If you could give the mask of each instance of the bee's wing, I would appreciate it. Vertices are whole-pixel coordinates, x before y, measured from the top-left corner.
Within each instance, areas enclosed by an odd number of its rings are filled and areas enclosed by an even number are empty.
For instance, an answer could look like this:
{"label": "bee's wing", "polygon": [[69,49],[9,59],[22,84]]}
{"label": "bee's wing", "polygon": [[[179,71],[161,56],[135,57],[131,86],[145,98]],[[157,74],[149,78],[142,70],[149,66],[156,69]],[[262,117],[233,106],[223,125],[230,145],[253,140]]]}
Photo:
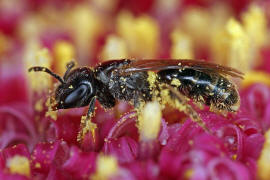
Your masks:
{"label": "bee's wing", "polygon": [[235,69],[228,67],[223,66],[216,64],[203,61],[199,60],[185,60],[165,59],[150,59],[148,60],[131,60],[129,64],[123,67],[119,70],[118,68],[118,72],[119,72],[124,75],[124,74],[128,74],[133,72],[148,71],[155,71],[172,69],[191,68],[195,70],[196,70],[208,73],[218,73],[233,76],[231,77],[243,78],[243,73]]}

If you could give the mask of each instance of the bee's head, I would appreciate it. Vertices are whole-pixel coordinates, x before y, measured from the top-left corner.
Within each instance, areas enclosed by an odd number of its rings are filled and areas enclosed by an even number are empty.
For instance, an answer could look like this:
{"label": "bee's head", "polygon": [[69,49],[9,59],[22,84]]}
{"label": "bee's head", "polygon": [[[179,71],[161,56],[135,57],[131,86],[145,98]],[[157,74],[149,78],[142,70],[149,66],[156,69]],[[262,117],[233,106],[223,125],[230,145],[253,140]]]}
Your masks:
{"label": "bee's head", "polygon": [[77,107],[81,107],[85,106],[89,104],[91,99],[95,96],[96,92],[94,79],[95,79],[93,71],[89,68],[85,67],[77,68],[71,71],[71,70],[74,66],[74,62],[70,62],[72,63],[67,64],[67,70],[65,73],[64,77],[62,78],[58,75],[54,73],[50,70],[44,67],[32,67],[28,70],[30,71],[42,71],[47,73],[51,75],[61,82],[61,84],[56,88],[54,97],[55,101],[54,103],[53,101],[53,110],[61,109],[65,109]]}

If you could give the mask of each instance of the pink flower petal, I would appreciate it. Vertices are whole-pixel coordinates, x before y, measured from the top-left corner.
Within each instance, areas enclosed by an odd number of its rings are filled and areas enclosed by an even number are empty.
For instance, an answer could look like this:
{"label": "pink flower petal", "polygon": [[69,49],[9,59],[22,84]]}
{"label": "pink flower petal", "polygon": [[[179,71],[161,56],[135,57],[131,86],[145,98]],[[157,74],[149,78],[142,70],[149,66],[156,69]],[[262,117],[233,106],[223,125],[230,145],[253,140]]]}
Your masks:
{"label": "pink flower petal", "polygon": [[35,172],[43,174],[47,174],[49,171],[52,165],[56,165],[60,167],[67,158],[68,154],[68,149],[64,143],[59,141],[55,141],[57,142],[45,143],[40,143],[36,145],[31,156],[32,162],[32,168]]}
{"label": "pink flower petal", "polygon": [[120,163],[132,162],[133,161],[137,158],[138,154],[138,145],[136,141],[131,138],[127,136],[126,136],[115,139],[107,140],[106,139],[104,146],[104,153],[112,155],[116,157]]}
{"label": "pink flower petal", "polygon": [[86,178],[95,171],[95,163],[97,154],[93,152],[81,152],[77,147],[73,146],[70,150],[70,156],[63,165],[63,169],[65,172],[70,174],[73,179],[79,179]]}
{"label": "pink flower petal", "polygon": [[58,116],[58,118],[55,122],[55,120],[50,121],[54,124],[55,130],[55,134],[57,138],[57,139],[61,140],[60,139],[65,141],[70,144],[78,144],[77,139],[77,135],[79,131],[80,123],[81,116],[74,116],[70,114],[66,114],[64,115]]}
{"label": "pink flower petal", "polygon": [[209,172],[210,178],[211,179],[226,179],[245,180],[249,180],[251,179],[251,175],[249,172],[249,171],[246,166],[242,165],[241,163],[235,162],[229,159],[225,158],[215,158],[210,161],[207,167]]}

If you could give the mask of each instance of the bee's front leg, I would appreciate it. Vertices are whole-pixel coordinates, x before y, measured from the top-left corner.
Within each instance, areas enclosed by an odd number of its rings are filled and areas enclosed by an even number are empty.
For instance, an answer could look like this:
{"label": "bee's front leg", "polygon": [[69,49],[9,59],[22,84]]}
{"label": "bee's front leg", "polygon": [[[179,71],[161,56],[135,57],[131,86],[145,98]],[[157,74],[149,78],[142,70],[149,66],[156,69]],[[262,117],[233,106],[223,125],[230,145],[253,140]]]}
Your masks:
{"label": "bee's front leg", "polygon": [[81,142],[87,133],[90,132],[92,133],[93,140],[95,140],[95,130],[97,127],[97,125],[95,123],[91,122],[91,118],[94,116],[95,106],[96,97],[94,96],[91,100],[90,102],[88,111],[86,116],[83,116],[81,117],[80,130],[77,137],[77,141],[80,142]]}

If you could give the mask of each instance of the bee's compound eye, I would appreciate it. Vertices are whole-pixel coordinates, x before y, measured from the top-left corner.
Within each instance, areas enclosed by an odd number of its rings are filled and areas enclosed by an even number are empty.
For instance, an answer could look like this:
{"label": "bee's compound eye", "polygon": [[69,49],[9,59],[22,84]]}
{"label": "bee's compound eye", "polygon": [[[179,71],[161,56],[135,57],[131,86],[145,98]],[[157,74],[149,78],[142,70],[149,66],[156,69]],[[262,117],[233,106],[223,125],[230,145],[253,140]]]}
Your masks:
{"label": "bee's compound eye", "polygon": [[88,88],[88,86],[84,84],[82,84],[70,94],[67,96],[64,102],[65,104],[69,104],[77,102],[78,100],[82,99],[83,96],[85,96]]}

